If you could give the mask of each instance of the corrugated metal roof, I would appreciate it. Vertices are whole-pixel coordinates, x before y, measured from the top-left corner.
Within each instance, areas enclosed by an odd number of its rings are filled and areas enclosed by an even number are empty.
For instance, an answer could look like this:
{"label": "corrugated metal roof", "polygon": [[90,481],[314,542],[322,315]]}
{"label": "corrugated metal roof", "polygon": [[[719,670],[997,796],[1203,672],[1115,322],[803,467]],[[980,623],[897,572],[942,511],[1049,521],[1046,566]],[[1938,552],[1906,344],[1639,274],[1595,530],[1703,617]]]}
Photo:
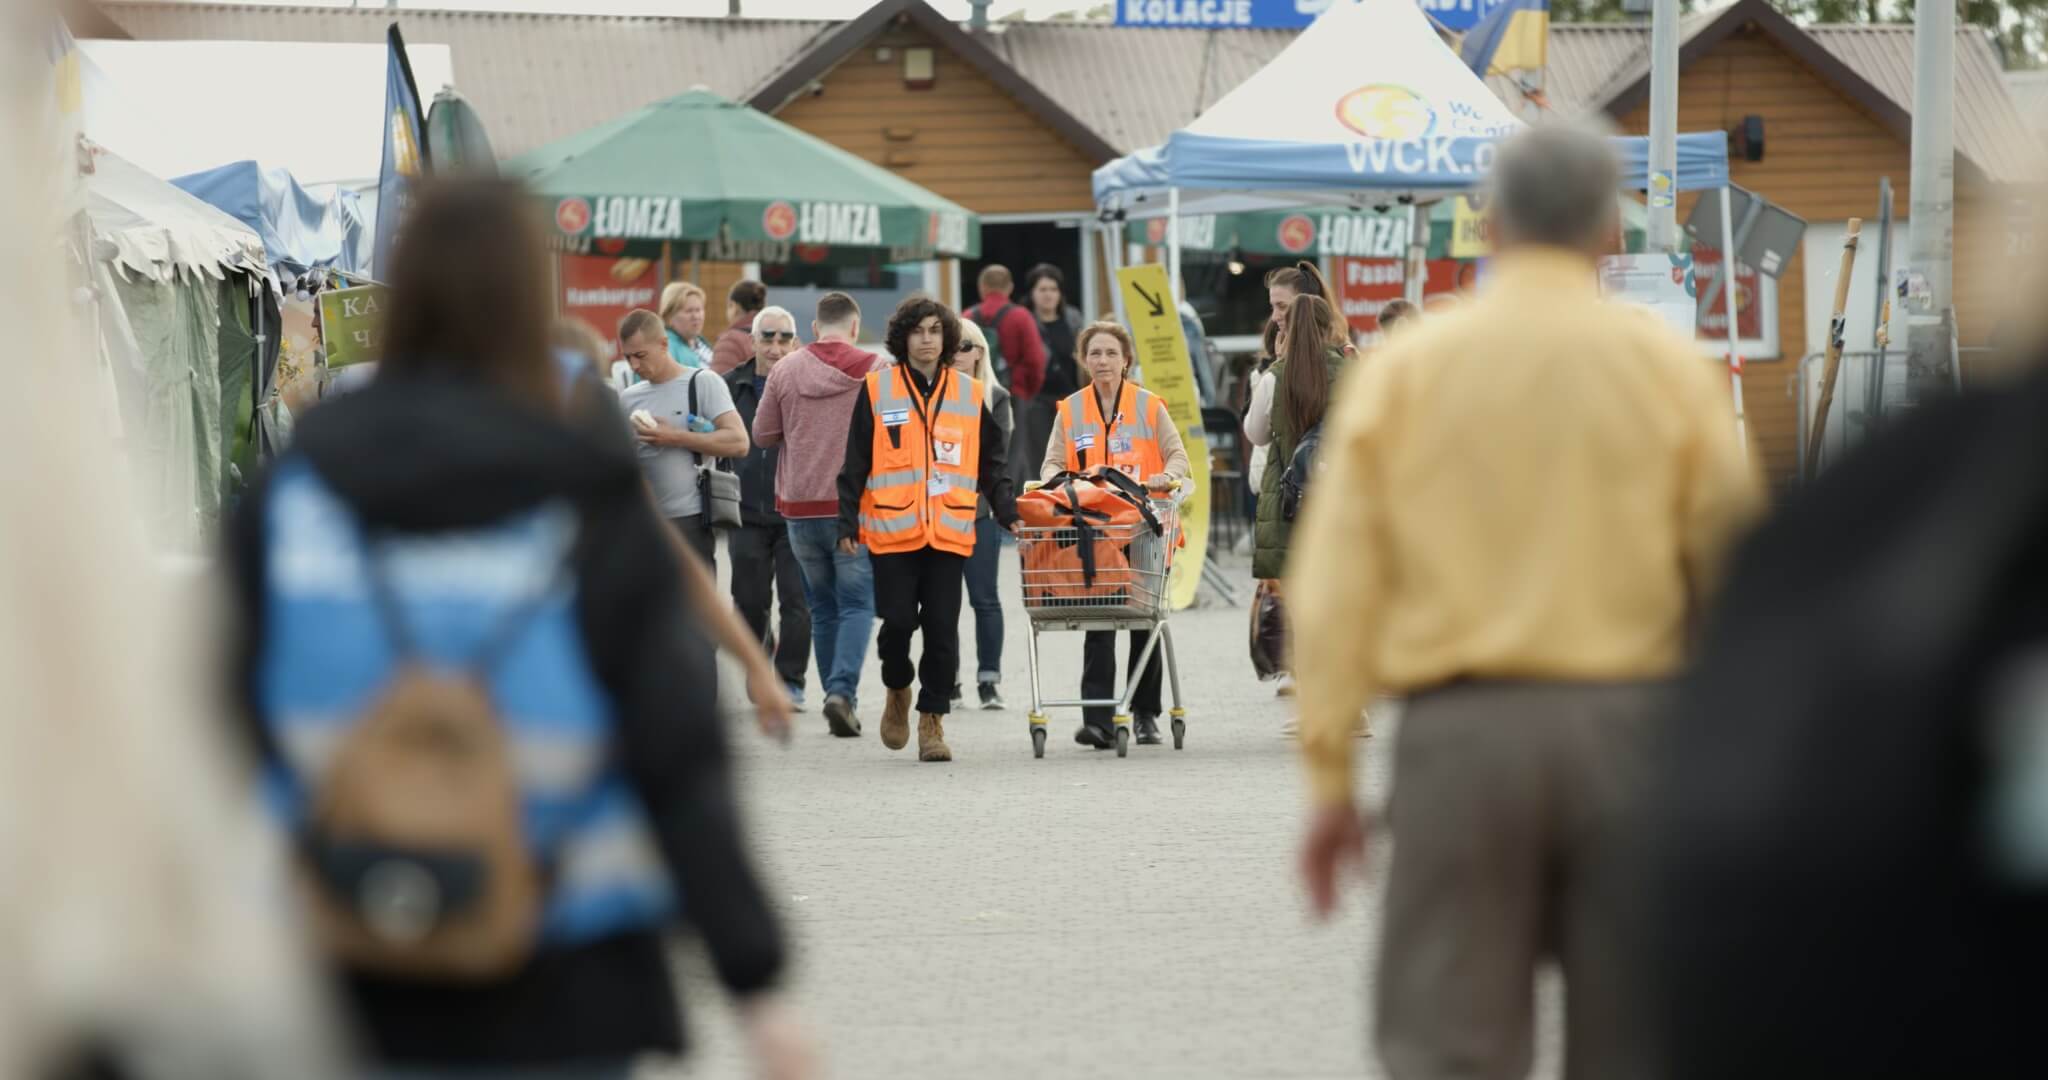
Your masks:
{"label": "corrugated metal roof", "polygon": [[[410,41],[451,46],[457,84],[483,114],[501,153],[516,154],[699,84],[732,98],[746,98],[836,24],[822,21],[634,17],[404,10],[400,22]],[[1288,31],[1143,29],[1096,24],[1018,23],[1004,26],[984,40],[1025,78],[1109,143],[1128,151],[1157,144],[1276,56],[1294,36]],[[103,5],[135,38],[380,42],[393,14],[385,10],[157,2]],[[1956,150],[2000,182],[2035,183],[2043,179],[2041,146],[2008,93],[1988,37],[1971,26],[1958,31]],[[1642,24],[1553,25],[1545,92],[1554,108],[1569,115],[1603,101],[1645,72],[1649,30]],[[1912,27],[1908,26],[1814,26],[1804,28],[1816,42],[1903,108],[1911,108]],[[1690,14],[1681,27],[1686,42],[1727,13],[1726,7]],[[2048,107],[2031,107],[2029,116],[2048,121]],[[1514,93],[1496,78],[1496,93]]]}
{"label": "corrugated metal roof", "polygon": [[2022,122],[2038,134],[2048,137],[2048,71],[2004,72],[2004,80],[2008,94]]}
{"label": "corrugated metal roof", "polygon": [[[742,98],[764,77],[833,24],[822,21],[704,18],[646,18],[406,9],[395,15],[409,44],[444,44],[451,47],[456,84],[482,116],[498,153],[508,156],[520,153],[700,84],[727,97]],[[291,41],[381,43],[395,13],[380,7],[353,9],[158,2],[106,4],[105,9],[138,39]]]}
{"label": "corrugated metal roof", "polygon": [[[1955,53],[1954,134],[1956,151],[1976,164],[1995,182],[2036,184],[2046,180],[2042,148],[2008,95],[1996,52],[1988,35],[1980,27],[1966,26],[1958,29]],[[1913,103],[1914,29],[1909,25],[1851,26],[1830,25],[1806,28],[1811,36],[1829,52],[1874,85],[1886,97],[1910,112]]]}
{"label": "corrugated metal roof", "polygon": [[1099,24],[1024,23],[1008,25],[991,43],[1019,72],[1111,143],[1128,151],[1156,145],[1272,60],[1296,35],[1291,31],[1255,30],[1198,31],[1177,29],[1125,28]]}

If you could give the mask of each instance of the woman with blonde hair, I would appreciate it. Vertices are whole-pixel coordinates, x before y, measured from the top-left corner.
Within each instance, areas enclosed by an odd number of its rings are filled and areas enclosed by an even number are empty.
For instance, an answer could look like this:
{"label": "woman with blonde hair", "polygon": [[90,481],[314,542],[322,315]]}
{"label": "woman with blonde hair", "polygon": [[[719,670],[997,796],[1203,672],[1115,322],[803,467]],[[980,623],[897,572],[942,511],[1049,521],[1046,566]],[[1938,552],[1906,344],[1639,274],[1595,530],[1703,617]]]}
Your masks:
{"label": "woman with blonde hair", "polygon": [[[1041,466],[1040,480],[1048,480],[1062,471],[1081,471],[1105,464],[1127,474],[1157,494],[1171,490],[1191,474],[1189,458],[1163,399],[1128,380],[1136,352],[1130,332],[1113,321],[1100,321],[1083,328],[1075,341],[1080,366],[1090,383],[1059,402],[1051,439]],[[1142,745],[1158,745],[1162,661],[1156,650],[1142,673],[1135,666],[1149,639],[1148,631],[1132,630],[1127,676],[1138,683],[1131,703],[1136,722],[1136,740]],[[1082,697],[1104,700],[1115,696],[1115,631],[1090,631],[1085,635]],[[1102,750],[1116,746],[1111,708],[1091,705],[1083,710],[1084,722],[1075,735],[1076,742]]]}
{"label": "woman with blonde hair", "polygon": [[[976,515],[976,544],[963,572],[970,606],[974,612],[979,702],[983,710],[1000,710],[1007,707],[1000,694],[1001,658],[1004,635],[1004,619],[997,581],[1004,531],[995,519],[985,496]],[[999,427],[1007,446],[1014,433],[1012,398],[990,371],[990,351],[982,328],[971,319],[960,319],[960,342],[953,361],[956,370],[981,381],[984,391],[984,408]],[[958,682],[952,690],[955,703],[965,696]]]}
{"label": "woman with blonde hair", "polygon": [[672,357],[685,367],[694,369],[708,367],[714,355],[713,344],[703,336],[706,313],[706,295],[703,289],[691,282],[673,282],[664,289],[659,314],[667,333]]}

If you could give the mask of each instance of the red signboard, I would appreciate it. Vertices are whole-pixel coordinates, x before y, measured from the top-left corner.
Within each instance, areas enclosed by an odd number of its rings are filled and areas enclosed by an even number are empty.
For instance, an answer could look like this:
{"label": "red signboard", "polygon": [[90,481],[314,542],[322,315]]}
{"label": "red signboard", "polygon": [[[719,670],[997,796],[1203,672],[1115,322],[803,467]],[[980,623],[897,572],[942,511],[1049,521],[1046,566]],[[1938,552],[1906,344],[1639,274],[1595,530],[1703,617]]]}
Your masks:
{"label": "red signboard", "polygon": [[[1344,315],[1355,332],[1378,334],[1378,313],[1386,303],[1404,295],[1404,260],[1389,258],[1335,258],[1336,287]],[[1455,293],[1470,285],[1474,264],[1454,259],[1428,260],[1424,290],[1425,306],[1430,298]]]}
{"label": "red signboard", "polygon": [[[1735,276],[1738,338],[1744,340],[1761,340],[1764,331],[1763,310],[1756,268],[1738,262]],[[1698,338],[1725,343],[1727,334],[1726,299],[1717,294],[1710,308],[1701,308],[1696,325]],[[1704,302],[1710,284],[1720,274],[1721,254],[1718,250],[1695,246],[1693,250],[1695,285],[1698,297]]]}
{"label": "red signboard", "polygon": [[655,309],[658,303],[659,279],[656,264],[647,259],[562,254],[558,256],[560,271],[559,307],[562,315],[582,319],[608,340],[614,340],[618,325],[627,313],[636,308]]}

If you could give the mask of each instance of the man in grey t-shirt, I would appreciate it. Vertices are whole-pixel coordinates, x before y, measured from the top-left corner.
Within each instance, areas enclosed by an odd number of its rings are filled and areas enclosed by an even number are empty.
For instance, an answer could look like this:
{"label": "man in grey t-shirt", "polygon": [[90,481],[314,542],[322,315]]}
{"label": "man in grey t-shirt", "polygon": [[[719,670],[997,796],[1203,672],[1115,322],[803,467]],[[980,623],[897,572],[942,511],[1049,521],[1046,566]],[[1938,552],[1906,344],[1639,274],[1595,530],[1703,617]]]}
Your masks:
{"label": "man in grey t-shirt", "polygon": [[[685,540],[711,565],[715,567],[715,539],[705,515],[697,475],[697,464],[712,457],[744,457],[751,444],[724,379],[707,371],[686,368],[671,357],[665,326],[654,312],[636,309],[622,320],[619,330],[622,357],[644,381],[620,391],[621,402],[638,441],[638,457],[660,513],[675,525]],[[710,424],[710,430],[692,430],[692,415]]]}

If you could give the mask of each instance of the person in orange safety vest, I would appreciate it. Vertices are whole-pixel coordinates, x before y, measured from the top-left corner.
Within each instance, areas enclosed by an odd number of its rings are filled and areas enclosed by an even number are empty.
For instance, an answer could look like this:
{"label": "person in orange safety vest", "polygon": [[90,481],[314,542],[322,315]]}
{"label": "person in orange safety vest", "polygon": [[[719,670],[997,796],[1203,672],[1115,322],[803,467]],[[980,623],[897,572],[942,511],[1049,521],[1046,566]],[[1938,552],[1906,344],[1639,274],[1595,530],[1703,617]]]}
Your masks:
{"label": "person in orange safety vest", "polygon": [[[957,316],[935,300],[915,295],[899,306],[888,323],[886,345],[896,364],[870,372],[855,404],[839,486],[840,544],[849,553],[865,545],[873,568],[876,612],[882,623],[876,645],[887,695],[879,734],[886,749],[895,750],[907,745],[913,678],[920,684],[916,699],[920,761],[951,761],[942,728],[959,668],[959,625],[964,567],[976,544],[975,521],[979,498],[986,495],[997,521],[1007,530],[1016,525],[1013,483],[1006,469],[1006,442],[987,410],[979,381],[956,370],[951,362],[961,338]],[[913,666],[909,639],[922,631],[922,658]]]}
{"label": "person in orange safety vest", "polygon": [[[1080,471],[1108,464],[1161,495],[1191,475],[1190,461],[1163,399],[1128,379],[1136,351],[1130,333],[1117,323],[1104,321],[1083,328],[1076,342],[1080,366],[1091,382],[1059,403],[1053,431],[1039,475],[1046,480],[1062,471]],[[1156,649],[1142,673],[1135,669],[1149,639],[1149,631],[1132,630],[1128,676],[1139,683],[1132,700],[1136,739],[1142,746],[1161,743],[1157,720],[1160,711],[1161,659]],[[1116,696],[1115,631],[1099,630],[1085,634],[1082,698],[1105,699]],[[1075,733],[1075,741],[1101,750],[1115,746],[1111,708],[1100,705],[1083,708],[1084,723]]]}

